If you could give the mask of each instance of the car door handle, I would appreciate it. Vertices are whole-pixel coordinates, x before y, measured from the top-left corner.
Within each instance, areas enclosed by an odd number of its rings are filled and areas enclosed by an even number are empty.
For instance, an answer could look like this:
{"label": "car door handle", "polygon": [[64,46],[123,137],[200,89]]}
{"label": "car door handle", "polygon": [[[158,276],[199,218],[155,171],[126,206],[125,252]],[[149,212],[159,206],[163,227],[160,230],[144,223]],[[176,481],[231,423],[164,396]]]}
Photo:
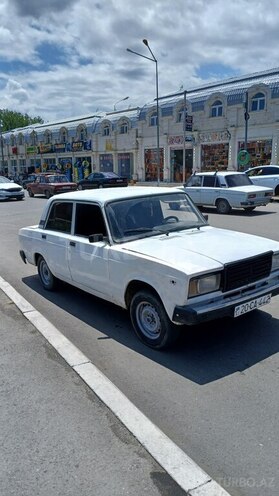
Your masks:
{"label": "car door handle", "polygon": [[69,245],[70,243],[70,246],[74,246],[75,248],[76,244],[74,241],[70,241]]}

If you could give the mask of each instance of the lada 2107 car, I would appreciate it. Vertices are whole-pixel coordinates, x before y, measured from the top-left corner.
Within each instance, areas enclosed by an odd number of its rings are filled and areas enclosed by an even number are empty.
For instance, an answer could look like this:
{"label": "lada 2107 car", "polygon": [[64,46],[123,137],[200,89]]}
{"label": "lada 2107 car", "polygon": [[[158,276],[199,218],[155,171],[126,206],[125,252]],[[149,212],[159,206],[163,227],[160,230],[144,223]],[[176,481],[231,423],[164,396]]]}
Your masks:
{"label": "lada 2107 car", "polygon": [[216,172],[208,172],[194,173],[184,185],[185,192],[189,195],[197,206],[216,206],[218,213],[227,214],[234,208],[243,208],[246,212],[250,212],[259,206],[265,206],[270,202],[273,196],[273,189],[264,186],[254,185],[250,179],[245,173],[232,171],[220,171]]}
{"label": "lada 2107 car", "polygon": [[[279,293],[279,243],[273,240],[238,232],[211,227],[185,192],[177,188],[132,186],[124,188],[112,188],[61,194],[48,200],[38,225],[21,228],[19,232],[20,254],[23,260],[36,266],[43,287],[47,290],[54,290],[58,281],[62,280],[93,295],[104,299],[128,310],[136,335],[148,346],[159,349],[168,347],[179,335],[184,325],[192,325],[226,316],[234,318],[270,302],[271,297]],[[179,210],[172,210],[169,205],[180,204]]]}

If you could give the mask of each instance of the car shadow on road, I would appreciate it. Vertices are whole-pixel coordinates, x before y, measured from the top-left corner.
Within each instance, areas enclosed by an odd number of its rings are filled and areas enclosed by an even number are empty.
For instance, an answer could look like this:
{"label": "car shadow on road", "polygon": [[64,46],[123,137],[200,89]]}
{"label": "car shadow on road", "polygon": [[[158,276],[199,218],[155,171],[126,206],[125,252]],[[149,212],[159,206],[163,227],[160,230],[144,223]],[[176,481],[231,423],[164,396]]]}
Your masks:
{"label": "car shadow on road", "polygon": [[[41,286],[38,276],[23,277],[23,283],[56,306],[93,328],[92,333],[92,348],[95,340],[112,339],[155,362],[196,383],[202,385],[209,383],[238,372],[243,372],[258,363],[276,354],[279,350],[279,321],[268,313],[268,306],[261,310],[257,310],[236,319],[222,319],[196,326],[183,326],[181,330],[181,336],[172,349],[161,351],[152,350],[140,342],[133,331],[128,312],[117,306],[63,283],[59,291],[55,292],[45,291]],[[86,354],[86,350],[81,350]]]}

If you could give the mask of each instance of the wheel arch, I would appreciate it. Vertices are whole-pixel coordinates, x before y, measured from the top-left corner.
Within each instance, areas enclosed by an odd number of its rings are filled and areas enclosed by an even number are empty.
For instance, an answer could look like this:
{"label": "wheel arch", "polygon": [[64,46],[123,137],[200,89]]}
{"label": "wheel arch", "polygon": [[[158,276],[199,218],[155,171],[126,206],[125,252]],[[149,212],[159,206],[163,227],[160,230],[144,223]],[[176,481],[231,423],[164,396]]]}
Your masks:
{"label": "wheel arch", "polygon": [[147,283],[143,281],[139,280],[132,280],[128,285],[126,289],[125,296],[125,300],[126,308],[129,309],[131,301],[133,297],[138,291],[143,290],[147,290],[151,292],[159,298],[162,303],[163,304],[162,300],[159,294],[155,289],[154,287]]}

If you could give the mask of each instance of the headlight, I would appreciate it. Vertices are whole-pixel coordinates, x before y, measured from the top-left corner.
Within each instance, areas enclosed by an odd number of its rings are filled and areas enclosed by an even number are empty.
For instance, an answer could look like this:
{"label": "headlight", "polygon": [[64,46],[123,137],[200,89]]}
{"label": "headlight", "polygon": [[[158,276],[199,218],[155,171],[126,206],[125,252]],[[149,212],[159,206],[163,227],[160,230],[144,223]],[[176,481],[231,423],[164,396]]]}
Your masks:
{"label": "headlight", "polygon": [[220,288],[221,275],[222,274],[218,273],[216,274],[212,274],[206,275],[191,279],[190,281],[189,288],[189,292],[188,294],[189,298],[208,293],[216,291]]}
{"label": "headlight", "polygon": [[274,253],[276,254],[273,254],[272,260],[272,264],[271,271],[279,270],[279,253]]}

